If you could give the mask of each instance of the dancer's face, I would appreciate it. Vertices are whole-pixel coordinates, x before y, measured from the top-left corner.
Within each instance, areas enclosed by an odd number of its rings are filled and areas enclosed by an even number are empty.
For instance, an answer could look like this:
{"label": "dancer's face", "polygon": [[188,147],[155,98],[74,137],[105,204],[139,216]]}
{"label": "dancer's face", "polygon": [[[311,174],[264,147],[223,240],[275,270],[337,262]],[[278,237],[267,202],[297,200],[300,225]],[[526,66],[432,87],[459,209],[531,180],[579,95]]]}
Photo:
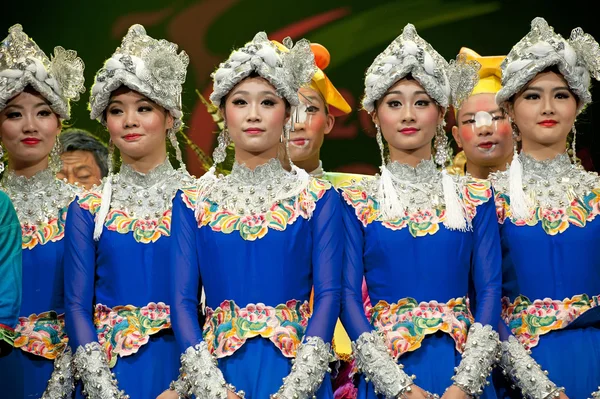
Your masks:
{"label": "dancer's face", "polygon": [[269,157],[275,157],[280,144],[285,124],[290,116],[284,99],[278,96],[274,87],[267,81],[261,77],[251,77],[243,80],[231,90],[226,99],[223,111],[223,115],[231,138],[235,146],[236,153],[243,152],[257,156],[266,153],[274,153]]}
{"label": "dancer's face", "polygon": [[436,131],[437,126],[442,122],[443,114],[442,110],[426,92],[422,86],[415,79],[402,79],[392,86],[377,103],[376,112],[373,113],[373,121],[380,126],[383,135],[389,146],[400,151],[414,151],[430,145]]}
{"label": "dancer's face", "polygon": [[106,111],[106,124],[112,140],[116,147],[120,150],[124,160],[128,158],[132,160],[144,158],[156,153],[166,152],[166,131],[173,126],[173,117],[166,110],[138,92],[123,87],[114,91]]}
{"label": "dancer's face", "polygon": [[52,110],[43,96],[31,89],[27,89],[11,99],[0,114],[0,139],[8,155],[9,162],[15,164],[36,164],[40,162],[46,162],[49,155],[61,130],[61,124],[58,116]]}
{"label": "dancer's face", "polygon": [[573,126],[577,113],[577,98],[570,90],[563,76],[552,71],[548,71],[537,74],[522,91],[515,95],[514,102],[508,111],[519,129],[524,151],[532,147],[547,146],[566,147],[566,139]]}

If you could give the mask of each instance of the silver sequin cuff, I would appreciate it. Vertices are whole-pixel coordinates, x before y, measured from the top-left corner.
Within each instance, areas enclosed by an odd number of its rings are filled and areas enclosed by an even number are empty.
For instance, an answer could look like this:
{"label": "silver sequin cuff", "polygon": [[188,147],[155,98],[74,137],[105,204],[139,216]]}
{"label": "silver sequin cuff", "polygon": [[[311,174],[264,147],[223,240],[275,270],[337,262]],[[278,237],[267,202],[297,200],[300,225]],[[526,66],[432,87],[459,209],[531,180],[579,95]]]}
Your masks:
{"label": "silver sequin cuff", "polygon": [[118,389],[117,382],[109,367],[105,352],[98,342],[92,342],[83,346],[79,346],[74,357],[73,361],[75,372],[75,379],[81,379],[83,383],[83,394],[89,399],[127,399],[130,397]]}
{"label": "silver sequin cuff", "polygon": [[403,366],[396,363],[389,353],[383,338],[375,331],[362,333],[356,341],[352,342],[352,347],[357,367],[365,376],[366,381],[370,380],[373,384],[377,392],[383,395],[387,398],[395,398],[407,392],[410,392],[415,376],[408,376],[403,370]]}
{"label": "silver sequin cuff", "polygon": [[499,359],[500,353],[498,333],[494,331],[490,325],[483,326],[479,323],[475,323],[470,328],[465,347],[460,364],[455,370],[455,376],[452,377],[454,384],[467,394],[478,398],[483,392],[485,385],[489,385],[488,378],[495,364]]}
{"label": "silver sequin cuff", "polygon": [[591,394],[591,398],[593,399],[600,398],[600,385],[598,388],[598,391],[595,391],[595,392]]}
{"label": "silver sequin cuff", "polygon": [[191,387],[184,381],[182,377],[175,381],[172,381],[169,387],[170,390],[174,391],[178,394],[179,398],[180,399],[186,399],[191,398]]}
{"label": "silver sequin cuff", "polygon": [[292,360],[292,369],[289,375],[283,379],[283,384],[276,394],[270,396],[273,399],[303,399],[312,398],[324,379],[325,373],[329,371],[329,355],[331,350],[330,345],[325,343],[320,337],[305,337],[304,342],[298,347],[297,351],[296,358]]}
{"label": "silver sequin cuff", "polygon": [[556,386],[548,377],[548,373],[542,370],[540,365],[530,356],[531,352],[526,350],[518,340],[514,336],[510,336],[508,341],[501,343],[502,355],[500,363],[501,368],[504,375],[512,380],[514,387],[518,387],[521,391],[523,397],[530,399],[544,399],[558,397],[564,389]]}
{"label": "silver sequin cuff", "polygon": [[71,364],[72,360],[72,354],[71,349],[67,347],[67,348],[54,362],[54,369],[49,380],[47,387],[42,396],[41,399],[56,399],[71,398],[74,390],[74,382]]}
{"label": "silver sequin cuff", "polygon": [[189,387],[189,393],[194,395],[199,399],[226,399],[227,395],[227,389],[225,380],[222,373],[217,366],[217,361],[209,352],[206,342],[204,341],[194,346],[190,346],[181,357],[181,369],[183,382]]}

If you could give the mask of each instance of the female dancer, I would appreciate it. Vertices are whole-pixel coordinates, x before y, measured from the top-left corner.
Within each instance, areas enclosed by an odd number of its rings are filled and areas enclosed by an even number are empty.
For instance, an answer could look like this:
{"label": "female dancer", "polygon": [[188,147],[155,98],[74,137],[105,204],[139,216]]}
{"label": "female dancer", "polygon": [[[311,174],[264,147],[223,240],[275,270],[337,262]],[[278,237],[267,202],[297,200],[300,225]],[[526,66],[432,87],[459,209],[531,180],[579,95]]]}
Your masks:
{"label": "female dancer", "polygon": [[[382,157],[381,175],[341,190],[346,203],[344,217],[347,232],[342,301],[342,321],[353,343],[357,365],[364,375],[359,386],[358,398],[434,397],[445,392],[444,397],[455,398],[481,395],[498,350],[498,337],[491,327],[498,324],[500,312],[500,246],[490,183],[465,177],[453,177],[438,170],[432,158],[431,141],[436,135],[436,162],[441,166],[445,165],[447,141],[442,124],[452,88],[455,108],[470,93],[477,80],[477,66],[463,62],[449,65],[431,46],[418,35],[413,25],[408,24],[400,35],[376,59],[367,72],[363,107],[373,116]],[[372,305],[366,318],[360,293],[364,275]]]}
{"label": "female dancer", "polygon": [[[495,191],[503,254],[503,286],[502,317],[511,333],[503,334],[502,366],[520,391],[510,394],[515,397],[541,398],[556,397],[588,398],[600,383],[600,312],[598,296],[600,292],[600,253],[595,249],[599,247],[600,222],[594,220],[600,210],[600,181],[596,173],[588,173],[575,163],[571,163],[566,149],[569,132],[575,133],[575,118],[592,99],[589,91],[590,77],[600,78],[600,48],[597,42],[578,27],[567,41],[555,33],[543,18],[532,20],[531,30],[511,51],[502,65],[503,86],[496,96],[497,103],[505,108],[510,116],[515,136],[522,142],[522,152],[515,156],[508,171],[495,174],[491,178]],[[575,138],[573,138],[573,156],[575,160]],[[542,369],[550,372],[547,377]]]}
{"label": "female dancer", "polygon": [[[92,88],[90,101],[91,117],[100,120],[110,132],[111,162],[113,144],[120,150],[123,163],[119,173],[113,175],[111,170],[101,186],[81,194],[70,206],[65,261],[65,293],[67,326],[77,374],[83,382],[83,388],[90,398],[125,397],[120,388],[133,398],[154,398],[169,387],[170,381],[177,375],[178,353],[173,333],[170,329],[168,253],[170,246],[172,200],[179,187],[191,184],[192,180],[185,170],[174,134],[181,126],[181,93],[189,59],[185,52],[177,53],[177,46],[165,40],[157,40],[149,36],[141,25],[132,25],[121,45],[98,73]],[[166,138],[175,146],[181,169],[175,170],[167,158]]]}
{"label": "female dancer", "polygon": [[61,130],[61,121],[70,118],[70,100],[78,100],[80,93],[84,91],[83,63],[74,51],[57,46],[51,59],[24,33],[20,25],[14,25],[0,46],[0,137],[8,156],[8,166],[0,182],[1,188],[11,199],[17,212],[22,229],[22,301],[19,321],[15,330],[14,351],[0,361],[1,372],[0,381],[4,396],[12,398],[39,398],[70,397],[73,384],[69,366],[71,353],[66,350],[67,338],[64,329],[63,256],[67,208],[76,195],[76,188],[56,179],[56,174],[60,169],[60,153],[57,137]]}
{"label": "female dancer", "polygon": [[[215,164],[201,180],[199,187],[183,191],[175,200],[173,233],[176,244],[172,249],[173,326],[182,350],[182,374],[188,390],[199,398],[245,397],[249,399],[306,397],[333,398],[329,378],[323,380],[328,367],[331,338],[339,311],[343,236],[340,198],[329,182],[313,178],[292,164],[292,172],[285,171],[278,159],[278,150],[289,135],[286,125],[290,117],[290,108],[298,105],[298,88],[309,81],[314,72],[314,59],[307,41],[302,40],[292,47],[291,40],[284,40],[284,51],[259,32],[251,42],[233,53],[214,73],[214,89],[210,100],[221,110],[226,126],[214,155],[215,163],[223,161],[229,139],[235,143],[235,163],[229,176],[214,177]],[[205,288],[207,309],[204,329],[199,328],[197,307],[201,286]],[[314,310],[311,317],[308,300],[314,285]]]}

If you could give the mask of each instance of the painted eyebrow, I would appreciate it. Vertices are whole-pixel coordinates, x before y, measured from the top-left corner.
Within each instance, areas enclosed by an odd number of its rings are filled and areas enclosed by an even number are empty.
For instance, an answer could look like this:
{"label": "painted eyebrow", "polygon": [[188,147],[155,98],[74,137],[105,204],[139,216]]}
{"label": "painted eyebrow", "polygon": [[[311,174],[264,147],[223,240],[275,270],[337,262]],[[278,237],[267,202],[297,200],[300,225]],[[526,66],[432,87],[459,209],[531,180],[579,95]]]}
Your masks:
{"label": "painted eyebrow", "polygon": [[[11,104],[6,106],[7,109],[12,108],[20,109],[20,110],[24,109],[24,107],[20,105],[16,104]],[[37,108],[43,106],[49,106],[47,103],[42,101],[34,105],[34,108]]]}
{"label": "painted eyebrow", "polygon": [[[145,97],[144,97],[137,100],[136,99],[136,103],[145,102],[152,102],[151,100]],[[123,102],[119,100],[111,100],[108,105],[117,104],[123,104]]]}
{"label": "painted eyebrow", "polygon": [[[386,93],[385,93],[384,97],[388,95],[395,94],[401,95],[404,94],[402,91],[397,90],[393,90]],[[422,95],[420,94],[428,95],[427,92],[426,92],[422,90],[418,90],[420,91],[416,91],[412,94],[417,95]]]}
{"label": "painted eyebrow", "polygon": [[[235,92],[231,95],[241,94],[247,95],[251,94],[247,91],[241,90],[239,90]],[[262,91],[258,94],[262,94],[264,95],[268,94],[276,96],[276,93],[272,92],[274,91],[267,90],[266,91]]]}
{"label": "painted eyebrow", "polygon": [[[544,91],[543,88],[538,87],[534,86],[532,86],[527,88],[523,91],[529,91],[529,90],[538,92],[542,92]],[[568,92],[569,88],[566,86],[560,86],[562,87],[557,87],[552,89],[553,92],[567,90]]]}

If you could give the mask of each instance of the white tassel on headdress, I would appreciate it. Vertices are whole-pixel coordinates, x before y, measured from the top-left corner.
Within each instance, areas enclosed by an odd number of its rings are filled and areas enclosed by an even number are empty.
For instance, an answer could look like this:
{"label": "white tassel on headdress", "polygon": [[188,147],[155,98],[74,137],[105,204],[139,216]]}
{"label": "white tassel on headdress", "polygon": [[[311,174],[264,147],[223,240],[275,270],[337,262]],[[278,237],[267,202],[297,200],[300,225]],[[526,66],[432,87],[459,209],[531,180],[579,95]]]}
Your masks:
{"label": "white tassel on headdress", "polygon": [[452,176],[444,169],[442,172],[442,182],[445,206],[445,216],[444,225],[448,228],[452,230],[466,231],[471,228],[471,224],[467,222],[464,204],[458,194],[457,190],[458,188]]}
{"label": "white tassel on headdress", "polygon": [[379,183],[378,197],[377,199],[379,203],[384,220],[395,220],[403,216],[406,210],[407,205],[403,202],[394,185],[394,176],[384,163],[380,168],[381,172],[381,175]]}
{"label": "white tassel on headdress", "polygon": [[100,209],[96,217],[93,237],[95,241],[99,240],[101,236],[104,224],[110,208],[112,193],[112,183],[113,175],[109,174],[106,179],[102,192],[101,204]]}
{"label": "white tassel on headdress", "polygon": [[529,205],[523,189],[522,181],[523,169],[517,153],[514,153],[512,161],[509,170],[509,185],[510,207],[513,218],[518,219],[529,219]]}

